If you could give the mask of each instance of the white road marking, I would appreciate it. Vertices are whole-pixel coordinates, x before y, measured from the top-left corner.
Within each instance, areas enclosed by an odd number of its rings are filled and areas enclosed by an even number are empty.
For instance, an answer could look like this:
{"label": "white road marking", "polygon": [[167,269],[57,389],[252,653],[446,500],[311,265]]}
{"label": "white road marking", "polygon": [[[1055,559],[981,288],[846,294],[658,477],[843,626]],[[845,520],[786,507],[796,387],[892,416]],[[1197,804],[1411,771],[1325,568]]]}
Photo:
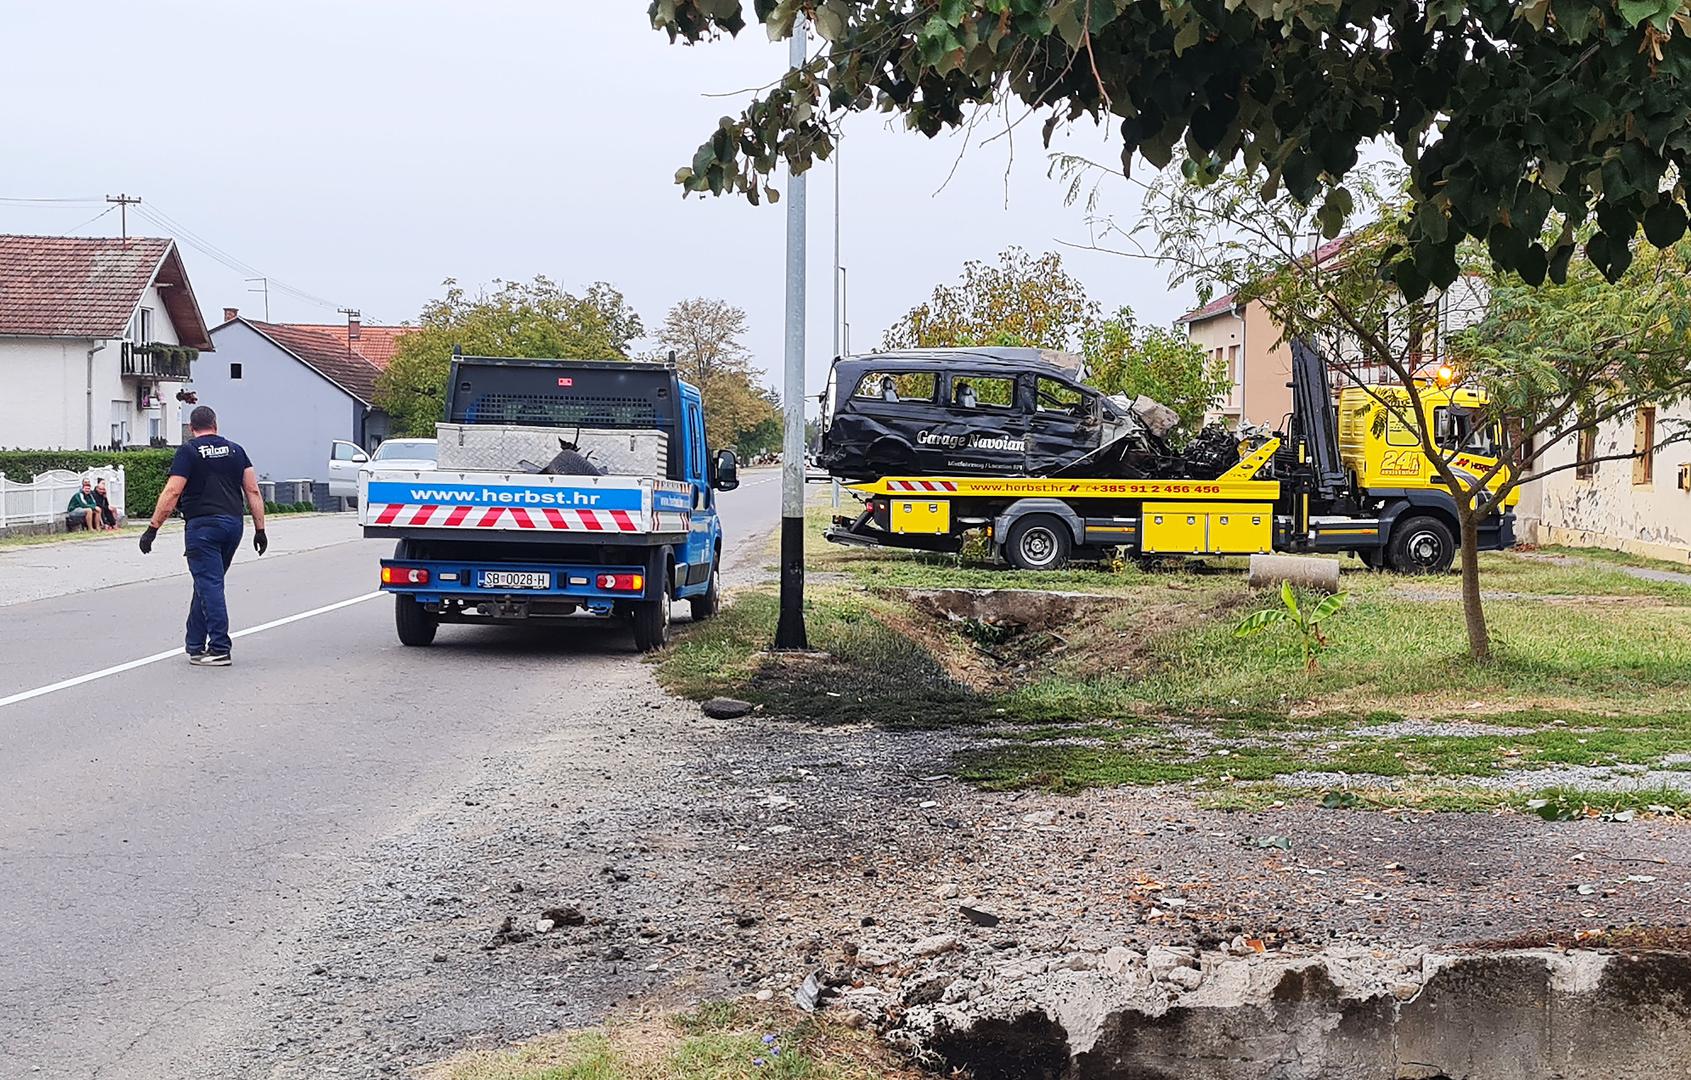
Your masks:
{"label": "white road marking", "polygon": [[[47,685],[0,698],[0,707],[18,703],[172,658],[185,658],[183,648],[176,648]],[[380,590],[291,615],[252,627],[233,632],[231,638],[240,638],[358,604],[383,595]]]}

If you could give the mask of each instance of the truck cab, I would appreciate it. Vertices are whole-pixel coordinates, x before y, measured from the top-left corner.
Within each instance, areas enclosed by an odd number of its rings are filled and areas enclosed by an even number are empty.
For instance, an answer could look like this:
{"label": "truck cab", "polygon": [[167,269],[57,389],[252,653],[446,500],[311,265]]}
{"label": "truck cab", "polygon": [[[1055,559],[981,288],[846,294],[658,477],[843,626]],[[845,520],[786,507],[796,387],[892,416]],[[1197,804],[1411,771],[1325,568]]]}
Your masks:
{"label": "truck cab", "polygon": [[[1433,462],[1423,450],[1419,436],[1398,410],[1411,410],[1411,397],[1402,387],[1386,386],[1369,387],[1349,386],[1340,391],[1338,405],[1340,451],[1345,464],[1354,471],[1359,488],[1370,491],[1443,489]],[[1452,469],[1478,478],[1497,466],[1500,437],[1495,420],[1488,419],[1486,395],[1475,389],[1428,386],[1419,388],[1423,421],[1439,449],[1454,456],[1450,462]],[[1495,491],[1512,477],[1508,465],[1498,468],[1487,486]],[[1519,503],[1518,489],[1504,498],[1507,508]]]}

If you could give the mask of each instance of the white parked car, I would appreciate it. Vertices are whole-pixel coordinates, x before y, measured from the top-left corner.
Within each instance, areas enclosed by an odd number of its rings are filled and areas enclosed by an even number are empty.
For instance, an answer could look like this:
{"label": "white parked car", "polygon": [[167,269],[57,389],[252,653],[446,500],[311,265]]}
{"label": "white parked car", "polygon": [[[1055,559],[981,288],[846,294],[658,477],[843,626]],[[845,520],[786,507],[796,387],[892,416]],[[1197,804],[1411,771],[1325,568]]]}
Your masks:
{"label": "white parked car", "polygon": [[437,442],[433,439],[414,439],[402,438],[385,440],[371,455],[352,442],[339,441],[333,442],[329,464],[329,494],[333,497],[357,497],[359,472],[373,463],[399,469],[414,468],[420,470],[433,469],[437,458]]}

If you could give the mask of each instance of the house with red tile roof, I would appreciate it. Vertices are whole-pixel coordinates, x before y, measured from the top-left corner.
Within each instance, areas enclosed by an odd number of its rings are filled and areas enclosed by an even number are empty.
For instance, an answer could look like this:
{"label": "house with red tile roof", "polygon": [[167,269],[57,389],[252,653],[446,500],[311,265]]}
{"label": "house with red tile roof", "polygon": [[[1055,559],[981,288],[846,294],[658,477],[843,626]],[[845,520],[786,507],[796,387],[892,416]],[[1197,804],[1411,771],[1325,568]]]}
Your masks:
{"label": "house with red tile roof", "polygon": [[328,481],[328,463],[333,455],[372,451],[389,434],[388,416],[376,403],[376,379],[391,360],[398,340],[410,328],[353,324],[276,323],[246,318],[235,308],[224,308],[224,321],[209,332],[219,351],[216,364],[202,365],[196,379],[202,400],[216,408],[225,428],[241,432],[240,438],[262,479]]}
{"label": "house with red tile roof", "polygon": [[176,243],[168,238],[107,238],[0,235],[0,418],[0,448],[84,449],[180,443],[199,354],[214,349]]}

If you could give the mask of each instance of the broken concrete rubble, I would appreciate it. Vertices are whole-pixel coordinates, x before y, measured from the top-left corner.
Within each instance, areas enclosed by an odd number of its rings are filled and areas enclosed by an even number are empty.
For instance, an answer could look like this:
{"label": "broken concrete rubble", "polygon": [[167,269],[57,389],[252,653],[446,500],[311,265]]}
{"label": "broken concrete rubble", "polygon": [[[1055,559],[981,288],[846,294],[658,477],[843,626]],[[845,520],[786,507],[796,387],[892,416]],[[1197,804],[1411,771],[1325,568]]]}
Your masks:
{"label": "broken concrete rubble", "polygon": [[1691,1046],[1691,956],[1681,952],[1563,952],[1549,949],[1445,954],[1389,954],[1353,947],[1307,957],[1183,955],[1181,950],[1155,949],[1142,962],[1131,949],[1110,949],[1095,970],[1010,971],[968,999],[911,1006],[887,1035],[932,1068],[967,1070],[977,1080],[1035,1077],[1094,1080],[1194,1077],[1227,1080],[1272,1076],[1285,1080],[1540,1080],[1641,1080],[1685,1075],[1686,1046]]}

